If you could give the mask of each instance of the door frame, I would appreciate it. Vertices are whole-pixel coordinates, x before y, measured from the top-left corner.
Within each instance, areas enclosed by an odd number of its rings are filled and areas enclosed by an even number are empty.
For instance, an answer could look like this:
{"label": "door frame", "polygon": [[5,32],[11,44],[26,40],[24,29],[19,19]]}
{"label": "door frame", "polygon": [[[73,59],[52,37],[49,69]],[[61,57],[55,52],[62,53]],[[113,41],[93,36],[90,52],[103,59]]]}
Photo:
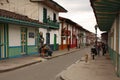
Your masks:
{"label": "door frame", "polygon": [[[23,27],[21,27],[21,55],[27,55],[27,50],[28,52],[27,47],[27,28]],[[24,40],[23,41],[23,39],[24,39]],[[25,42],[24,43],[24,41],[25,41]]]}
{"label": "door frame", "polygon": [[46,44],[50,44],[50,33],[46,33]]}
{"label": "door frame", "polygon": [[9,42],[8,37],[8,24],[0,23],[1,30],[0,31],[0,59],[4,59],[8,58],[9,54],[8,53],[8,40]]}

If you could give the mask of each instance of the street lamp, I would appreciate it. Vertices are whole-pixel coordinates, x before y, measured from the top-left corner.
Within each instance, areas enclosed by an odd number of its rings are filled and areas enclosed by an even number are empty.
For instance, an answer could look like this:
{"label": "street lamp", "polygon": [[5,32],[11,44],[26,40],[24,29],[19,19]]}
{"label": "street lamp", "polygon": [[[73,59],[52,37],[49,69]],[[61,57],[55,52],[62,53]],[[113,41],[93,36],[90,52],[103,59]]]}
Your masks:
{"label": "street lamp", "polygon": [[97,29],[98,25],[95,25],[95,32],[96,30],[95,37],[95,44],[97,47]]}

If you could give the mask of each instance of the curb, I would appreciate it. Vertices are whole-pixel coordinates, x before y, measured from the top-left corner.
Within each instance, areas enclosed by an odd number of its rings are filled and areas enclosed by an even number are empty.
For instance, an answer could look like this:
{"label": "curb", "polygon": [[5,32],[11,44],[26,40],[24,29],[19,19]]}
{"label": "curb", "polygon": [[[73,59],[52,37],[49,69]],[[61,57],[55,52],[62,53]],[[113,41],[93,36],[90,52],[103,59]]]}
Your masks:
{"label": "curb", "polygon": [[37,61],[29,63],[15,67],[7,69],[1,70],[0,69],[0,73],[8,72],[14,70],[28,66],[33,65],[31,64],[35,64],[43,61],[41,60],[39,61]]}
{"label": "curb", "polygon": [[[0,73],[8,72],[14,70],[28,66],[33,65],[31,64],[35,64],[41,62],[42,62],[42,60],[38,60],[40,61],[37,61],[25,64],[18,66],[7,69],[0,70]],[[75,50],[70,52],[66,52],[63,54],[54,56],[50,58],[44,58],[48,60],[49,60],[57,57],[69,54],[80,50],[79,48],[79,50]]]}
{"label": "curb", "polygon": [[79,50],[75,50],[70,52],[66,52],[66,53],[54,56],[50,58],[44,58],[47,59],[49,60],[60,56],[67,55],[80,50],[79,48]]}

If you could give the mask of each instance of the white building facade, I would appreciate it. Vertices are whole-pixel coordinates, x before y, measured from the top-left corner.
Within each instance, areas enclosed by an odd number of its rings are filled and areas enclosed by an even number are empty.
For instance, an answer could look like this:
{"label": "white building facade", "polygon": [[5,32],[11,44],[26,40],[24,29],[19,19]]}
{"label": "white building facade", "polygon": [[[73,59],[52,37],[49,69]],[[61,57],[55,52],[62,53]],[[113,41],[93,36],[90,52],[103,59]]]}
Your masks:
{"label": "white building facade", "polygon": [[39,21],[45,24],[46,27],[44,28],[45,27],[39,28],[39,32],[42,32],[43,34],[44,40],[44,44],[49,44],[52,50],[58,50],[59,48],[59,37],[57,36],[60,36],[59,31],[60,26],[59,17],[59,13],[62,12],[67,12],[67,10],[66,10],[61,6],[55,2],[51,0],[41,0],[43,1],[37,0],[35,1],[33,0],[30,1],[37,2],[39,6],[38,10],[39,10],[38,14],[39,12]]}
{"label": "white building facade", "polygon": [[[44,23],[43,17],[46,8],[47,10],[48,8],[47,16],[49,16],[55,20],[55,21],[58,20],[58,12],[67,12],[66,10],[55,2],[50,0],[42,0],[42,2],[38,0],[38,1],[36,0],[35,2],[31,0],[0,0],[0,59],[11,58],[15,57],[19,57],[23,55],[29,55],[38,53],[38,35],[39,31],[42,31],[44,33],[43,35],[45,39],[46,42],[44,43],[49,43],[54,45],[54,49],[56,50],[56,46],[58,39],[56,38],[58,34],[59,25],[57,24],[56,24],[58,27],[52,25],[54,24],[50,23]],[[53,4],[54,4],[57,6],[57,10],[55,6],[55,11],[52,6],[46,6],[48,3]],[[49,17],[46,17],[46,18],[47,19]],[[53,14],[54,18],[52,16]],[[47,4],[45,3],[48,2]],[[47,38],[46,36],[47,34]]]}
{"label": "white building facade", "polygon": [[69,19],[62,17],[59,18],[61,23],[60,22],[60,27],[59,32],[61,36],[59,36],[60,38],[59,37],[60,41],[60,49],[62,49],[62,50],[67,48],[68,45],[70,45],[70,48],[76,48],[85,47],[86,45],[86,32],[85,34],[86,30],[76,23]]}

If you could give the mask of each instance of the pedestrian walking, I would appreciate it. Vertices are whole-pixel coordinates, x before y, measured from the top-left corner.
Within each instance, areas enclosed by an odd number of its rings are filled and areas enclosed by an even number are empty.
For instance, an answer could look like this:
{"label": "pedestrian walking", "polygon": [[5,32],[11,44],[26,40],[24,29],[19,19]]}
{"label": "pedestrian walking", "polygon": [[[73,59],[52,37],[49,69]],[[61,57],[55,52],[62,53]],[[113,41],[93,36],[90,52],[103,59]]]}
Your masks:
{"label": "pedestrian walking", "polygon": [[91,54],[93,61],[95,58],[95,54],[96,56],[97,52],[95,45],[91,48]]}
{"label": "pedestrian walking", "polygon": [[68,51],[70,50],[70,44],[67,45]]}
{"label": "pedestrian walking", "polygon": [[95,56],[96,56],[98,52],[97,51],[97,45],[94,45],[95,51]]}
{"label": "pedestrian walking", "polygon": [[98,43],[97,46],[97,55],[99,56],[100,55],[101,47],[100,43]]}
{"label": "pedestrian walking", "polygon": [[106,53],[106,47],[105,43],[102,43],[102,55],[104,56]]}

